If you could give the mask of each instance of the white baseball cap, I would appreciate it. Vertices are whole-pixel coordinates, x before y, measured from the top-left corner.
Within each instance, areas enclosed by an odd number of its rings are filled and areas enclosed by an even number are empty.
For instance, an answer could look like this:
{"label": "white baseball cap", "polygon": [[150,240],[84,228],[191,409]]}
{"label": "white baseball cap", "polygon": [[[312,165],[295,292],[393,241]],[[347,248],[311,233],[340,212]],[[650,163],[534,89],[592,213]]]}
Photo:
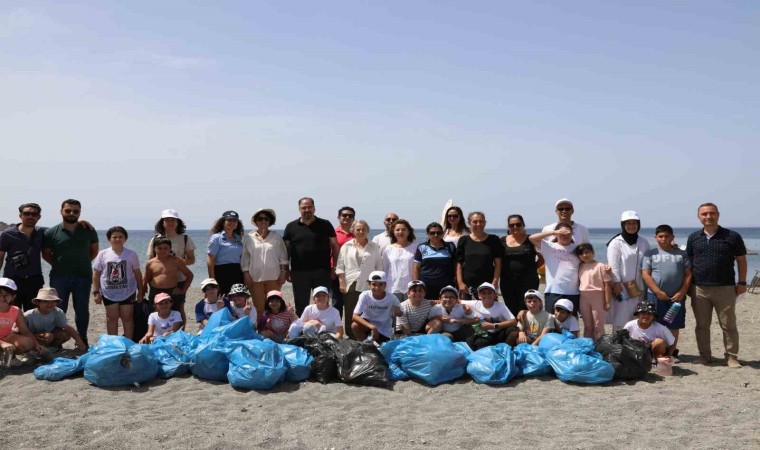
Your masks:
{"label": "white baseball cap", "polygon": [[326,287],[322,286],[321,286],[314,288],[312,292],[312,297],[317,297],[315,296],[319,293],[324,293],[329,295],[329,291]]}
{"label": "white baseball cap", "polygon": [[534,296],[538,298],[543,302],[544,302],[544,298],[540,291],[532,289],[529,290],[524,293],[524,298],[526,298],[529,296]]}
{"label": "white baseball cap", "polygon": [[2,277],[4,278],[0,278],[0,287],[4,287],[10,289],[14,291],[18,290],[16,283],[11,279]]}
{"label": "white baseball cap", "polygon": [[558,200],[557,200],[555,204],[555,209],[561,204],[565,203],[570,205],[572,208],[573,204],[572,201],[567,198],[562,198]]}
{"label": "white baseball cap", "polygon": [[200,283],[200,287],[202,291],[206,286],[210,285],[219,286],[219,283],[213,278],[206,278]]}
{"label": "white baseball cap", "polygon": [[490,289],[496,292],[496,289],[493,284],[487,282],[485,282],[480,285],[477,290],[479,292],[485,289]]}
{"label": "white baseball cap", "polygon": [[635,220],[640,221],[640,217],[636,211],[628,210],[630,211],[624,211],[621,216],[621,222],[624,222],[628,220]]}
{"label": "white baseball cap", "polygon": [[179,219],[179,216],[177,211],[173,209],[164,209],[161,214],[161,218],[172,218]]}
{"label": "white baseball cap", "polygon": [[381,282],[385,283],[387,282],[386,273],[382,271],[374,271],[372,272],[371,272],[367,280],[369,282]]}
{"label": "white baseball cap", "polygon": [[560,307],[558,308],[564,309],[571,313],[573,312],[574,308],[573,304],[570,300],[562,298],[562,299],[557,300],[557,301],[554,306],[555,308]]}

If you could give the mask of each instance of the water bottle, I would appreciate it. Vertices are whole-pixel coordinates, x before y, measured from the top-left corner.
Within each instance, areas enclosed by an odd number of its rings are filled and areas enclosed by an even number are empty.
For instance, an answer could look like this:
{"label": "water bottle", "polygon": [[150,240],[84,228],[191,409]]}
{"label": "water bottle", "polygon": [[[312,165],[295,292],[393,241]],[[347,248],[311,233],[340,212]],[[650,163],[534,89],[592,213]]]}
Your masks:
{"label": "water bottle", "polygon": [[671,306],[668,310],[664,316],[664,321],[668,323],[672,323],[675,319],[677,315],[680,311],[682,307],[681,303],[679,302],[673,302]]}

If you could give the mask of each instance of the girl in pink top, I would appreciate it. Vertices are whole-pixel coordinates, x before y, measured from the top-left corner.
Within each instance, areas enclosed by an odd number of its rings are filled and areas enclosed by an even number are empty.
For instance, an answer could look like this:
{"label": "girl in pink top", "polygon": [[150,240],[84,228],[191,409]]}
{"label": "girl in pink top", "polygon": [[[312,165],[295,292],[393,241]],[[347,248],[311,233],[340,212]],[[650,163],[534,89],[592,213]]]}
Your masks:
{"label": "girl in pink top", "polygon": [[[34,349],[42,352],[42,347],[37,341],[32,333],[28,330],[24,316],[20,309],[12,304],[16,296],[17,287],[14,281],[8,278],[0,278],[0,348],[2,351],[2,358],[0,358],[0,366],[9,367],[16,354],[22,354]],[[17,329],[17,333],[13,331],[14,325]]]}
{"label": "girl in pink top", "polygon": [[612,297],[611,272],[610,267],[594,260],[594,250],[592,244],[584,243],[577,246],[574,251],[576,255],[581,261],[579,269],[580,311],[583,320],[584,336],[597,340],[605,333],[604,327],[607,313],[611,306]]}
{"label": "girl in pink top", "polygon": [[299,319],[292,307],[287,306],[280,291],[272,290],[267,295],[267,302],[264,313],[259,321],[259,333],[263,336],[277,342],[283,342],[287,336],[291,323]]}

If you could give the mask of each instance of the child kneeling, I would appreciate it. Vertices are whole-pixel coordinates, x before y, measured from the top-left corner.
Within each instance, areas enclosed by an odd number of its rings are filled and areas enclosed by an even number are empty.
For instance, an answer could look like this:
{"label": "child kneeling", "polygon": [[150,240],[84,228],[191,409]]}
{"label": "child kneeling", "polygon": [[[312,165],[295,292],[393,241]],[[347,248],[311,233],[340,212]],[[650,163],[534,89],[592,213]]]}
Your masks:
{"label": "child kneeling", "polygon": [[653,320],[657,317],[656,306],[650,302],[645,301],[638,304],[635,314],[637,318],[627,323],[624,327],[629,333],[631,339],[643,342],[650,345],[652,355],[654,359],[662,357],[668,357],[672,356],[676,341],[672,333],[665,326]]}
{"label": "child kneeling", "polygon": [[393,316],[401,316],[400,303],[397,297],[392,294],[386,292],[386,274],[382,271],[373,271],[368,278],[370,289],[361,293],[353,313],[353,322],[351,327],[355,337],[358,341],[363,341],[369,337],[376,343],[382,343],[390,340],[392,333],[392,326]]}
{"label": "child kneeling", "polygon": [[[17,286],[14,281],[8,278],[0,278],[0,349],[2,349],[2,359],[0,359],[0,366],[5,367],[10,367],[15,360],[15,355],[26,353],[34,349],[38,351],[42,351],[42,347],[37,341],[32,333],[28,330],[24,316],[20,309],[12,304],[16,297]],[[14,333],[14,326],[18,330]]]}
{"label": "child kneeling", "polygon": [[59,351],[64,343],[73,338],[77,349],[81,351],[87,351],[87,346],[81,338],[75,328],[69,325],[65,313],[57,305],[60,299],[55,288],[43,288],[38,291],[38,295],[31,302],[38,307],[23,313],[29,330],[40,344],[47,347],[53,351]]}
{"label": "child kneeling", "polygon": [[314,289],[313,294],[313,299],[314,303],[306,307],[303,312],[301,318],[292,325],[289,332],[289,336],[294,339],[302,334],[307,335],[316,335],[322,333],[330,333],[337,339],[342,339],[344,335],[344,330],[343,323],[338,310],[330,305],[330,298],[328,288],[320,286]]}

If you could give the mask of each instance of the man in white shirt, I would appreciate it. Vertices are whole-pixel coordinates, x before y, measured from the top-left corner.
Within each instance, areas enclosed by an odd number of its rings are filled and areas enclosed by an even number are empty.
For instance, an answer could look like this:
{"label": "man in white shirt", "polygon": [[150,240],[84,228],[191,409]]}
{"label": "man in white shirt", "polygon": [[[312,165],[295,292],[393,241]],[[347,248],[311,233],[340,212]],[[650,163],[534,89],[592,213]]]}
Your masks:
{"label": "man in white shirt", "polygon": [[387,246],[391,244],[391,238],[390,234],[391,226],[395,221],[400,220],[397,214],[391,212],[386,214],[384,221],[385,231],[379,234],[372,239],[372,242],[379,246],[381,251]]}
{"label": "man in white shirt", "polygon": [[546,226],[541,230],[544,232],[554,230],[558,223],[566,223],[572,225],[573,235],[573,243],[576,245],[583,243],[590,243],[588,229],[584,226],[571,220],[574,212],[573,202],[566,198],[562,198],[555,203],[555,211],[559,220]]}

